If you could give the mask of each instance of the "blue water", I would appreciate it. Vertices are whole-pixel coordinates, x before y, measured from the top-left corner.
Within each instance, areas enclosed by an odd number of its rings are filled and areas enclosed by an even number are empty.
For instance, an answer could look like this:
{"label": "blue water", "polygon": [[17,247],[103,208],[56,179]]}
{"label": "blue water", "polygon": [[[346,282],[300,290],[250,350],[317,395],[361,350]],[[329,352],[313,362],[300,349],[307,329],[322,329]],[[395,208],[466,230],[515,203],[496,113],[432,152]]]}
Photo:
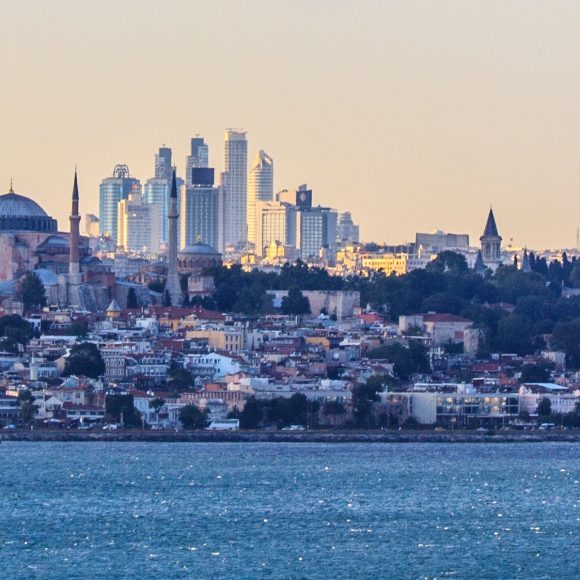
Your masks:
{"label": "blue water", "polygon": [[0,572],[2,578],[382,578],[580,578],[580,444],[348,444],[6,443],[0,444]]}

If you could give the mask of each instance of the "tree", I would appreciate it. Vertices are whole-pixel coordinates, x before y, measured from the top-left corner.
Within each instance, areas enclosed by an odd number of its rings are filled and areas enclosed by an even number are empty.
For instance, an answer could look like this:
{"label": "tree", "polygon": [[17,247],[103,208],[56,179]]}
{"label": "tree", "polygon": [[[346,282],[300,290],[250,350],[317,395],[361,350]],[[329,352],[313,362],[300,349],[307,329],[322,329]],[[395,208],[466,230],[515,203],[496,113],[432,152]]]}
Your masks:
{"label": "tree", "polygon": [[263,402],[258,400],[254,397],[250,397],[246,402],[244,408],[239,417],[240,423],[240,427],[243,429],[256,429],[263,420],[264,408]]}
{"label": "tree", "polygon": [[309,314],[311,311],[309,299],[303,295],[299,287],[295,285],[289,288],[288,295],[282,298],[282,313],[290,315],[298,315]]}
{"label": "tree", "polygon": [[455,274],[466,274],[469,270],[466,259],[463,255],[447,250],[439,253],[436,259],[429,263],[426,267],[427,270],[435,271],[440,273],[447,272],[451,272]]}
{"label": "tree", "polygon": [[138,427],[142,425],[142,420],[141,415],[138,410],[134,408],[134,399],[132,395],[128,394],[114,394],[105,396],[105,412],[109,421],[120,423],[125,427]]}
{"label": "tree", "polygon": [[343,403],[336,401],[326,401],[322,408],[322,413],[327,416],[338,415],[343,415],[346,413],[346,409]]}
{"label": "tree", "polygon": [[104,374],[106,369],[104,361],[97,346],[92,343],[84,342],[73,346],[66,361],[65,368],[63,374],[64,376],[79,375],[96,379]]}
{"label": "tree", "polygon": [[179,412],[179,419],[184,429],[191,430],[205,428],[208,419],[207,414],[207,409],[202,410],[194,404],[188,404],[181,408]]}
{"label": "tree", "polygon": [[500,352],[509,353],[515,353],[519,355],[527,354],[533,351],[532,338],[532,327],[528,319],[521,315],[517,314],[511,314],[502,318],[498,323],[496,341],[496,345]]}
{"label": "tree", "polygon": [[522,369],[520,380],[521,383],[535,383],[548,382],[550,379],[550,372],[547,366],[543,366],[531,364],[525,364]]}
{"label": "tree", "polygon": [[161,398],[158,397],[153,399],[149,402],[149,408],[153,409],[154,412],[156,416],[156,421],[158,424],[159,420],[159,413],[161,409],[164,405],[165,404],[165,400]]}
{"label": "tree", "polygon": [[355,424],[360,427],[371,427],[372,417],[372,403],[379,401],[379,393],[384,390],[383,375],[374,375],[368,379],[365,383],[355,385],[352,391],[352,401]]}
{"label": "tree", "polygon": [[192,373],[187,370],[180,367],[173,361],[168,371],[168,384],[173,390],[178,392],[184,390],[191,389],[194,381],[194,377]]}
{"label": "tree", "polygon": [[45,288],[38,275],[33,272],[28,271],[21,280],[19,294],[24,306],[25,310],[38,310],[45,306],[47,302],[46,297]]}
{"label": "tree", "polygon": [[423,346],[416,342],[410,341],[408,348],[398,343],[374,349],[367,353],[368,358],[376,358],[385,359],[394,364],[394,372],[397,377],[403,380],[408,380],[414,373],[426,373],[430,372],[430,365],[426,350]]}
{"label": "tree", "polygon": [[563,350],[566,354],[566,359],[568,366],[574,369],[580,368],[580,318],[569,322],[558,322],[553,329],[554,346]]}
{"label": "tree", "polygon": [[551,414],[551,400],[545,396],[544,398],[540,399],[537,406],[537,413],[539,417],[549,417]]}
{"label": "tree", "polygon": [[18,352],[18,344],[25,346],[33,335],[33,329],[30,323],[18,315],[14,314],[0,317],[0,334],[3,338],[1,344],[1,348],[12,352]]}
{"label": "tree", "polygon": [[127,294],[127,308],[130,309],[134,309],[138,308],[138,304],[137,297],[134,287],[130,287]]}
{"label": "tree", "polygon": [[35,405],[33,400],[32,393],[28,390],[20,390],[18,396],[20,404],[20,419],[27,423],[33,421],[37,410],[37,406]]}

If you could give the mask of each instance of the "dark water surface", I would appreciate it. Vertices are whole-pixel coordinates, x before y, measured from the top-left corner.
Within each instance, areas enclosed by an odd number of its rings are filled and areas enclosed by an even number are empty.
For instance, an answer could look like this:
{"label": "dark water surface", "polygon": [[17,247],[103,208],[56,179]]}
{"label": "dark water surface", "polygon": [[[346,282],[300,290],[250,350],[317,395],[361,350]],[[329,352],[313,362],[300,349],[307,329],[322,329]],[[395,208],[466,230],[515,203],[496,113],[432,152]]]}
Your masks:
{"label": "dark water surface", "polygon": [[561,443],[489,444],[428,444],[64,443],[4,443],[0,445],[0,577],[5,578],[452,578],[580,578],[580,444]]}

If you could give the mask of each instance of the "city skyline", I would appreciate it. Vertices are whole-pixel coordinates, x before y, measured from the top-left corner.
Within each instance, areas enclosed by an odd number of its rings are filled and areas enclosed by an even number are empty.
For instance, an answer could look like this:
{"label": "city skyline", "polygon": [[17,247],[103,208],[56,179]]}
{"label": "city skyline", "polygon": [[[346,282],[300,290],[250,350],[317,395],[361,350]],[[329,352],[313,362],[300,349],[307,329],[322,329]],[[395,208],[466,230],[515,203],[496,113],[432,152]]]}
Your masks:
{"label": "city skyline", "polygon": [[[210,149],[210,165],[220,172],[223,128],[240,126],[247,130],[249,160],[263,147],[276,161],[276,190],[308,182],[321,204],[351,212],[361,227],[361,239],[391,242],[411,241],[415,231],[445,230],[480,235],[482,217],[492,203],[507,244],[534,247],[575,247],[580,208],[577,162],[580,128],[578,27],[580,6],[572,3],[490,2],[483,3],[371,2],[357,3],[301,2],[263,6],[254,19],[246,16],[258,3],[217,2],[208,7],[172,2],[172,33],[158,33],[158,3],[110,2],[88,9],[90,18],[69,26],[76,3],[62,2],[54,6],[6,5],[0,55],[9,89],[2,92],[0,190],[6,192],[13,177],[15,191],[36,199],[66,228],[70,172],[77,163],[84,190],[80,213],[98,213],[98,184],[116,164],[125,163],[143,184],[150,175],[150,155],[164,143],[172,149],[181,175],[192,135],[203,134]],[[186,74],[187,66],[205,81],[201,86]],[[243,43],[235,34],[239,21],[244,21]],[[248,74],[261,65],[265,68],[248,83]],[[286,24],[281,31],[275,23],[282,19]],[[160,43],[148,42],[154,32]],[[334,18],[326,18],[331,5]]]}

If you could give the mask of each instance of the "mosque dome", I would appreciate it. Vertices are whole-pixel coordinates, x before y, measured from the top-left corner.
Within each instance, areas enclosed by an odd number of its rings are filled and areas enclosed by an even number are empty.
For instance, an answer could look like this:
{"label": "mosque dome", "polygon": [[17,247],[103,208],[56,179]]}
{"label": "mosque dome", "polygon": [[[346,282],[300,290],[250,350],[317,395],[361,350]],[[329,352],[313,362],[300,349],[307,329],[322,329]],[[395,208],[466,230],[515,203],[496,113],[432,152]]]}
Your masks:
{"label": "mosque dome", "polygon": [[205,268],[209,268],[215,266],[220,266],[222,263],[222,254],[209,245],[199,241],[187,246],[180,251],[178,257],[178,268],[181,273],[199,271]]}
{"label": "mosque dome", "polygon": [[213,256],[217,256],[221,257],[221,254],[211,246],[199,241],[191,245],[184,247],[178,254],[185,255],[196,255]]}
{"label": "mosque dome", "polygon": [[7,193],[0,196],[0,231],[12,231],[17,230],[43,232],[57,232],[57,224],[56,220],[48,215],[41,206],[31,199],[25,196],[15,193],[12,189]]}

